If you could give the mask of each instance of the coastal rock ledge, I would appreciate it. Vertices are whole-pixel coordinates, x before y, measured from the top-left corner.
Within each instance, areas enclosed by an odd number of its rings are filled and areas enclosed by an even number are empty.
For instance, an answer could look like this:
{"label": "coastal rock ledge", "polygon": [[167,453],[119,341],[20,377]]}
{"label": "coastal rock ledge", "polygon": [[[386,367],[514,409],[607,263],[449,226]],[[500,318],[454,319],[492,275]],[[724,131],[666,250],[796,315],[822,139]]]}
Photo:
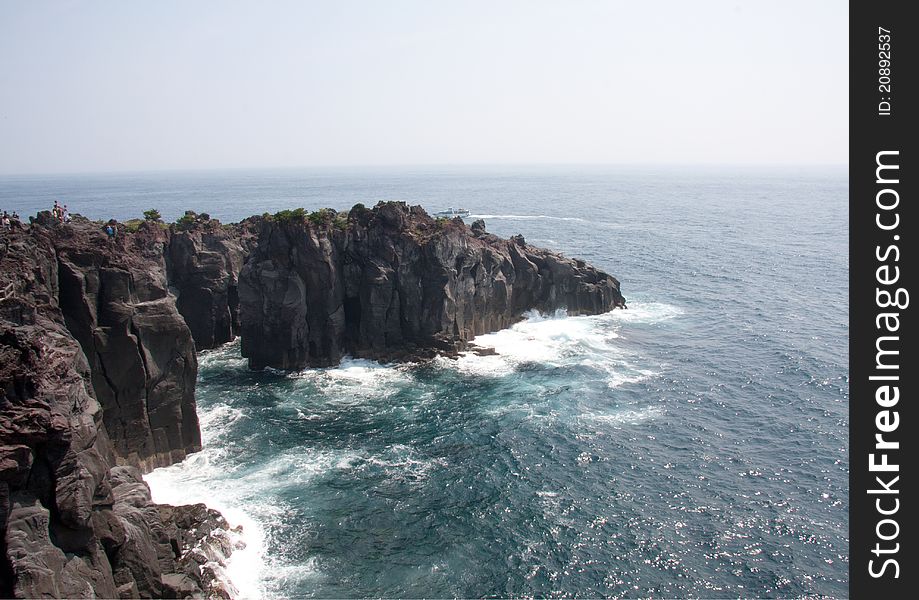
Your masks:
{"label": "coastal rock ledge", "polygon": [[198,365],[191,333],[168,290],[164,254],[170,231],[154,222],[116,240],[106,239],[99,224],[77,217],[65,225],[43,212],[29,225],[0,233],[0,597],[45,598],[229,597],[231,593],[216,575],[232,549],[228,525],[220,514],[201,505],[176,507],[155,504],[140,473],[179,461],[202,447],[193,393]]}
{"label": "coastal rock ledge", "polygon": [[177,462],[202,448],[195,401],[198,350],[215,347],[240,335],[251,368],[297,369],[337,364],[345,354],[382,360],[408,360],[462,351],[474,336],[511,326],[531,309],[593,315],[625,305],[617,280],[585,263],[530,246],[519,235],[506,241],[486,232],[484,223],[431,218],[419,207],[389,201],[368,209],[359,204],[347,213],[296,210],[254,217],[230,226],[191,212],[171,226],[156,220],[117,224],[118,235],[108,238],[102,224],[77,216],[65,224],[46,212],[0,233],[0,597],[86,598],[231,597],[236,593],[221,575],[238,537],[220,514],[202,505],[172,507],[154,503],[141,473]]}
{"label": "coastal rock ledge", "polygon": [[420,207],[387,201],[370,210],[359,204],[346,214],[324,209],[308,216],[290,211],[262,221],[257,244],[239,274],[239,291],[242,350],[251,368],[297,369],[336,365],[344,354],[387,361],[422,358],[437,353],[455,353],[465,348],[472,337],[510,327],[532,309],[544,312],[566,309],[569,315],[598,314],[626,305],[617,280],[581,261],[527,245],[521,235],[505,240],[486,232],[482,220],[469,227],[460,219],[433,219]]}

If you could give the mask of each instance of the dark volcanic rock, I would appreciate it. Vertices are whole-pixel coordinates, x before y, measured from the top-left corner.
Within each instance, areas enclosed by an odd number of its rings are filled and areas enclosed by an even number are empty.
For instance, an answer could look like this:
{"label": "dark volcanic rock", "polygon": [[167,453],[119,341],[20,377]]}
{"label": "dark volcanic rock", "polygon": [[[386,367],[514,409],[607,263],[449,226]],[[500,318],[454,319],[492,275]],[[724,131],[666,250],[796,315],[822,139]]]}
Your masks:
{"label": "dark volcanic rock", "polygon": [[[178,533],[189,520],[160,513],[135,467],[113,467],[118,462],[146,468],[169,463],[200,447],[193,394],[196,360],[190,334],[165,287],[164,231],[152,223],[112,243],[100,234],[98,225],[78,218],[65,226],[43,213],[31,228],[0,233],[0,528],[0,597],[157,597],[179,593],[226,595],[191,557],[227,527],[208,513],[206,523]],[[211,552],[217,559],[228,544],[220,543]],[[199,511],[199,507],[179,507],[173,511]]]}
{"label": "dark volcanic rock", "polygon": [[520,235],[508,241],[486,233],[481,221],[471,230],[459,219],[448,221],[431,219],[420,207],[409,207],[402,203],[382,203],[372,210],[356,208],[347,216],[329,211],[314,219],[264,220],[257,245],[239,276],[242,350],[252,368],[272,367],[286,369],[337,364],[344,353],[384,360],[423,355],[432,351],[451,352],[462,349],[471,337],[511,326],[528,310],[552,311],[563,307],[571,315],[602,313],[624,304],[617,280],[579,261],[527,245]]}
{"label": "dark volcanic rock", "polygon": [[93,592],[103,597],[116,594],[107,558],[93,530],[92,516],[114,502],[107,472],[112,450],[101,424],[100,406],[85,387],[89,368],[77,343],[56,323],[39,314],[33,324],[12,327],[4,320],[0,326],[0,462],[0,529],[6,533],[0,543],[3,553],[0,593],[25,597],[86,597]]}
{"label": "dark volcanic rock", "polygon": [[255,240],[250,221],[231,225],[222,225],[214,219],[184,227],[172,226],[166,258],[170,285],[177,298],[177,307],[190,329],[198,350],[212,348],[236,338],[240,328],[238,305],[238,276]]}
{"label": "dark volcanic rock", "polygon": [[252,367],[297,368],[336,364],[345,353],[389,361],[464,350],[471,337],[510,326],[529,309],[547,311],[565,307],[570,314],[594,314],[624,305],[617,280],[583,263],[527,245],[521,235],[505,241],[489,234],[480,220],[469,229],[461,220],[432,220],[421,208],[386,202],[371,211],[359,205],[346,215],[323,210],[308,217],[297,211],[225,227],[202,216],[169,229],[158,223],[141,223],[110,241],[99,224],[77,217],[66,225],[42,212],[31,226],[0,231],[0,597],[229,597],[235,592],[224,588],[218,578],[235,541],[222,516],[202,505],[175,507],[154,504],[140,472],[180,460],[201,447],[195,404],[196,348],[209,348],[242,335],[242,348]]}
{"label": "dark volcanic rock", "polygon": [[145,222],[137,233],[121,236],[112,244],[95,224],[76,219],[73,224],[52,226],[56,230],[53,241],[57,254],[61,308],[68,329],[80,343],[91,367],[93,388],[102,407],[106,428],[114,444],[119,464],[131,464],[146,470],[175,463],[201,447],[194,397],[197,363],[194,344],[187,325],[176,309],[174,298],[168,293],[164,255],[167,233],[155,224]]}
{"label": "dark volcanic rock", "polygon": [[117,467],[112,470],[113,489],[117,499],[112,514],[126,530],[125,540],[113,555],[112,564],[114,579],[120,588],[130,587],[143,597],[183,598],[190,595],[200,595],[202,591],[209,597],[227,597],[227,593],[218,577],[217,571],[223,568],[234,547],[229,526],[221,514],[201,504],[185,506],[156,505],[151,502],[149,489],[137,470],[131,467]]}

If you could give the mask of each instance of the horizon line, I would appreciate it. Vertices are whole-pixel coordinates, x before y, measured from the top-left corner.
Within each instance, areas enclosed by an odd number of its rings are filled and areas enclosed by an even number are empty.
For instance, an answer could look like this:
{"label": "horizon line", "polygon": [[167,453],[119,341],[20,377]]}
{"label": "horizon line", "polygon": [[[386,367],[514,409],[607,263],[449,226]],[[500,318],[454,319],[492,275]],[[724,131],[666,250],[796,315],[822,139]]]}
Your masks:
{"label": "horizon line", "polygon": [[694,168],[709,169],[717,168],[740,169],[744,168],[759,169],[769,168],[778,169],[849,168],[849,162],[815,162],[811,163],[753,162],[711,162],[689,163],[679,162],[651,163],[635,162],[631,163],[595,162],[525,162],[461,163],[420,163],[299,165],[275,166],[249,166],[195,167],[189,168],[173,167],[144,169],[138,168],[107,170],[90,170],[15,172],[0,172],[0,178],[54,177],[71,176],[105,176],[168,173],[183,174],[246,171],[317,171],[426,169],[491,169],[514,168],[631,168],[646,170],[651,169],[690,169]]}

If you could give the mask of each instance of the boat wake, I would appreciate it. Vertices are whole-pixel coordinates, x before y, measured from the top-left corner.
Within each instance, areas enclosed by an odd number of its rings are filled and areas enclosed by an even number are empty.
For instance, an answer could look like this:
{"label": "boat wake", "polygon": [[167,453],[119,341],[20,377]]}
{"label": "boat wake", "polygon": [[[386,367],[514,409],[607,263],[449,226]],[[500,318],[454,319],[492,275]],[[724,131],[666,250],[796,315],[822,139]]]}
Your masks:
{"label": "boat wake", "polygon": [[586,219],[578,217],[563,217],[544,215],[525,215],[493,214],[471,214],[466,218],[473,219],[514,220],[519,221],[544,220],[557,221],[580,222],[590,222]]}

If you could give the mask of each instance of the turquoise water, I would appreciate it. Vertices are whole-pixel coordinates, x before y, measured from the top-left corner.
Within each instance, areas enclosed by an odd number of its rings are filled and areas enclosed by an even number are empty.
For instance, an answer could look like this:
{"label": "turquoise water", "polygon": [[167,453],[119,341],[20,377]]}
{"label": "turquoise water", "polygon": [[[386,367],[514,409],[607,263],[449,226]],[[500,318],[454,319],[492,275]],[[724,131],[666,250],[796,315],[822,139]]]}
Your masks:
{"label": "turquoise water", "polygon": [[499,351],[499,356],[470,356],[418,365],[384,365],[347,359],[338,369],[249,373],[235,343],[201,355],[198,399],[206,449],[185,462],[149,475],[155,498],[164,501],[207,501],[244,525],[249,546],[234,558],[228,574],[244,596],[292,597],[577,595],[682,597],[847,595],[848,515],[848,195],[846,170],[523,169],[294,171],[0,179],[0,208],[17,208],[23,215],[58,198],[88,216],[127,218],[155,206],[169,219],[190,208],[227,220],[292,206],[345,208],[354,203],[401,198],[434,210],[460,205],[485,218],[489,230],[581,257],[619,277],[631,309],[594,317],[535,315],[512,329],[476,340]]}

